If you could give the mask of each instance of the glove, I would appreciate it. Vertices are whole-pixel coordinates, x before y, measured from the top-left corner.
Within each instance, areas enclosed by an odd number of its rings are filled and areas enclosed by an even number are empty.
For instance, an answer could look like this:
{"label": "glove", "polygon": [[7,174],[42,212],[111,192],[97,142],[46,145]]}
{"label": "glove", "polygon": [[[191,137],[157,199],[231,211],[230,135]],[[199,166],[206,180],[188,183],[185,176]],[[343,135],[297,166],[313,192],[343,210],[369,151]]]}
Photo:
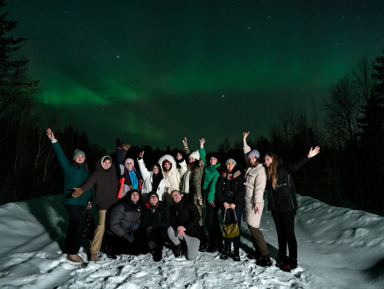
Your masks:
{"label": "glove", "polygon": [[76,198],[80,196],[80,195],[84,193],[84,191],[80,188],[74,188],[73,190],[75,191],[72,193],[72,197]]}
{"label": "glove", "polygon": [[120,147],[121,149],[122,144],[121,140],[118,138],[116,140],[116,147]]}

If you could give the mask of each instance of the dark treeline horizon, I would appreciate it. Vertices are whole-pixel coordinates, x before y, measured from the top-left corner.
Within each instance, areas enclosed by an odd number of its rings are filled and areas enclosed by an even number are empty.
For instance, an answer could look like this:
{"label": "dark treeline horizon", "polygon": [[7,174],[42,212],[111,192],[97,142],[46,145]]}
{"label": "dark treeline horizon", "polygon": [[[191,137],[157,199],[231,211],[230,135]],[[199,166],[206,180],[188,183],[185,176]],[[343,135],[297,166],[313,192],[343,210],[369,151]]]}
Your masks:
{"label": "dark treeline horizon", "polygon": [[[268,136],[252,136],[249,144],[260,151],[262,155],[268,152],[274,152],[285,162],[293,162],[307,154],[311,146],[321,146],[321,153],[293,176],[298,194],[310,196],[334,205],[366,210],[384,215],[384,153],[382,149],[384,142],[384,56],[378,56],[372,64],[365,56],[349,74],[330,85],[329,94],[318,107],[314,108],[315,112],[311,118],[301,109],[281,111]],[[28,59],[15,59],[15,53],[26,39],[13,37],[8,35],[16,26],[18,22],[7,20],[7,13],[0,15],[1,62],[0,67],[0,129],[2,133],[0,137],[1,160],[0,165],[0,204],[25,200],[45,195],[62,193],[63,185],[62,172],[50,142],[46,135],[46,128],[52,128],[67,157],[71,160],[74,149],[79,148],[85,151],[89,168],[92,172],[96,161],[101,155],[112,154],[99,145],[90,143],[86,134],[68,124],[62,124],[60,115],[52,108],[47,110],[42,114],[33,113],[33,108],[40,102],[41,92],[38,81],[30,79],[27,72]],[[144,160],[148,168],[159,160],[162,155],[167,154],[175,155],[180,149],[168,147],[164,149],[155,148],[148,146],[131,146],[127,156],[136,159],[141,150],[145,151]],[[233,158],[246,170],[240,137],[235,141],[228,138],[223,139],[218,149],[222,165],[229,158]],[[4,1],[0,0],[0,10],[5,6]],[[199,149],[197,144],[190,149]]]}

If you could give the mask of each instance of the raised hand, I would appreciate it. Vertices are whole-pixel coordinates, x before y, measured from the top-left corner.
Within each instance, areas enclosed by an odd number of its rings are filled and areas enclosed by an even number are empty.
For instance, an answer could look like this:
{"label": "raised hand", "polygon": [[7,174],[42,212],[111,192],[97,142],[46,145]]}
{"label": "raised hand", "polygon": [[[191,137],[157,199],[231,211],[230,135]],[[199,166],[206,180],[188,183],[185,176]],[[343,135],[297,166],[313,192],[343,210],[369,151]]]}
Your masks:
{"label": "raised hand", "polygon": [[56,140],[53,132],[50,127],[49,129],[48,127],[47,132],[48,133],[46,133],[48,137],[51,141],[55,141]]}
{"label": "raised hand", "polygon": [[124,147],[123,148],[126,150],[127,150],[132,146],[130,144],[126,144],[122,146]]}
{"label": "raised hand", "polygon": [[243,139],[245,142],[247,138],[250,133],[249,134],[249,130],[248,132],[243,132]]}
{"label": "raised hand", "polygon": [[143,151],[139,153],[139,158],[143,158],[144,153],[144,149]]}
{"label": "raised hand", "polygon": [[184,139],[182,141],[184,147],[188,147],[187,139],[185,136]]}
{"label": "raised hand", "polygon": [[205,140],[205,138],[200,138],[202,139],[199,139],[200,144],[200,148],[204,148]]}
{"label": "raised hand", "polygon": [[315,156],[320,153],[320,148],[321,147],[317,146],[314,148],[311,147],[309,152],[307,156],[309,157],[307,158],[311,158]]}

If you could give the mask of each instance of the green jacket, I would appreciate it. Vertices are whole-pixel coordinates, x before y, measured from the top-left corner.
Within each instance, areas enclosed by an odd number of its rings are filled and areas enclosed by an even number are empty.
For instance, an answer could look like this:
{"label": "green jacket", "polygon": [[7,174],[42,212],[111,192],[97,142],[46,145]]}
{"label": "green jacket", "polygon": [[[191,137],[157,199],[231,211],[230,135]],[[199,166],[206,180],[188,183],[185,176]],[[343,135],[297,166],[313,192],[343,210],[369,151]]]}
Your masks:
{"label": "green jacket", "polygon": [[203,186],[204,194],[208,196],[207,197],[208,202],[214,202],[216,183],[220,175],[219,169],[221,165],[222,164],[218,163],[217,164],[213,166],[211,165],[207,165],[206,160],[206,153],[205,148],[200,148],[200,156],[202,160],[203,160],[205,165],[204,174],[204,181]]}
{"label": "green jacket", "polygon": [[91,199],[92,195],[90,191],[85,192],[77,198],[72,197],[73,188],[81,186],[89,176],[89,173],[86,169],[84,164],[71,164],[68,160],[63,151],[59,143],[57,142],[52,144],[57,156],[59,162],[63,170],[64,176],[64,182],[63,201],[65,205],[73,205],[86,206]]}

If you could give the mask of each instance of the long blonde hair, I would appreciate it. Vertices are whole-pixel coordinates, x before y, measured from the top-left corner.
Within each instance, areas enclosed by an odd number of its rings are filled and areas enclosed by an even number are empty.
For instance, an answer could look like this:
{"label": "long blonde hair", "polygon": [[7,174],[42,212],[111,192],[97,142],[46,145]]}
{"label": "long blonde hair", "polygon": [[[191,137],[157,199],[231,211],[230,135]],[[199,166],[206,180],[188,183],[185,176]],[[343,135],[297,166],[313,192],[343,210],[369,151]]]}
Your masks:
{"label": "long blonde hair", "polygon": [[271,181],[272,187],[275,191],[276,187],[277,181],[277,169],[279,157],[276,154],[269,152],[265,155],[268,156],[272,159],[272,160],[271,164],[268,166],[267,171],[268,180]]}

